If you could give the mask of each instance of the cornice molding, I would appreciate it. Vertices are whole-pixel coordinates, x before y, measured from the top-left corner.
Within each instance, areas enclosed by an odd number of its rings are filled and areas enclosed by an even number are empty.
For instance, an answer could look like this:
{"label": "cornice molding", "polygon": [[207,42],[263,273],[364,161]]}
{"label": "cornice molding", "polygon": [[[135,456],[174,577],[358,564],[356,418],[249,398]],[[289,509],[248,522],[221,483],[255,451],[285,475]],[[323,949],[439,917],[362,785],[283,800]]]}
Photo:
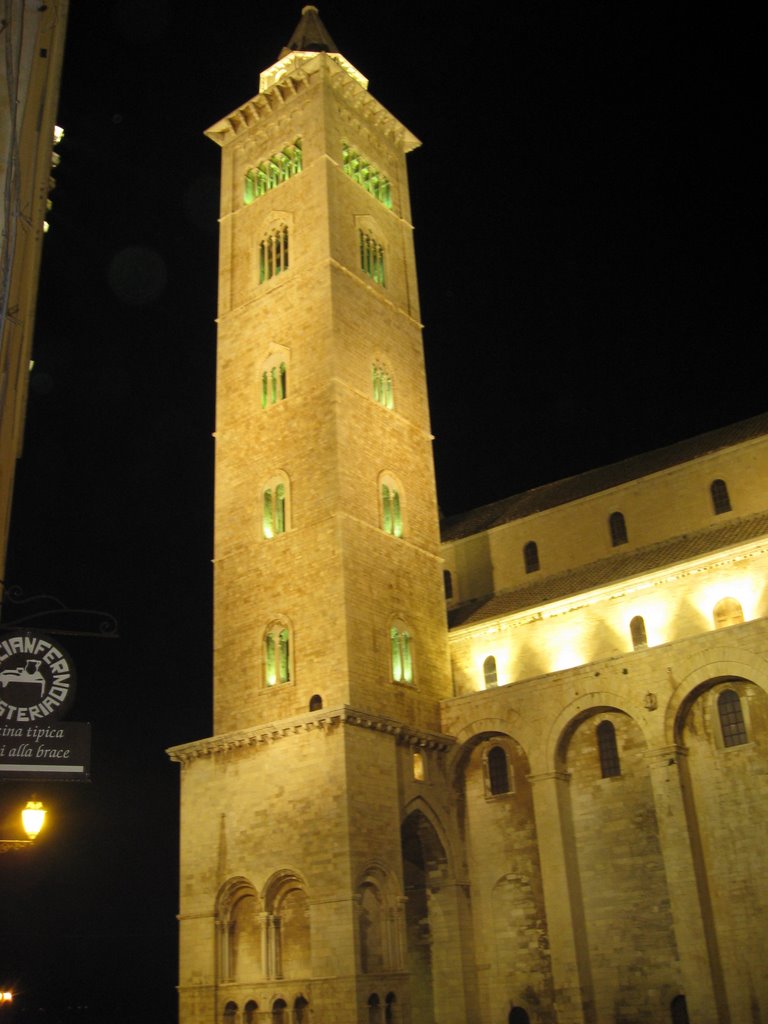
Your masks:
{"label": "cornice molding", "polygon": [[340,708],[312,712],[302,716],[264,724],[168,748],[166,752],[171,760],[183,766],[195,760],[244,748],[266,745],[294,735],[319,729],[328,732],[342,726],[349,726],[377,731],[393,736],[398,744],[443,753],[455,744],[453,736],[416,729],[396,720],[355,709],[345,705]]}

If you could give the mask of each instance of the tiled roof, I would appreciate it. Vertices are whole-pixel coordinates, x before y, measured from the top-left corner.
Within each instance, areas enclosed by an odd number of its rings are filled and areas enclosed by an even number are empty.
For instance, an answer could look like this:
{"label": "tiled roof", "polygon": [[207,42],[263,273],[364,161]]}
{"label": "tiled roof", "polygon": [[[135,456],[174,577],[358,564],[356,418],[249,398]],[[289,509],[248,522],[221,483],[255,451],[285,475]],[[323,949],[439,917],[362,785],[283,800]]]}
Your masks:
{"label": "tiled roof", "polygon": [[619,462],[542,486],[446,519],[441,525],[443,542],[457,540],[486,530],[599,492],[752,439],[768,433],[768,414],[761,415],[651,452],[641,454]]}
{"label": "tiled roof", "polygon": [[762,512],[634,550],[626,550],[583,566],[548,576],[537,577],[519,587],[470,602],[449,612],[449,624],[451,628],[483,622],[488,619],[519,612],[623,580],[652,572],[768,535],[768,512]]}

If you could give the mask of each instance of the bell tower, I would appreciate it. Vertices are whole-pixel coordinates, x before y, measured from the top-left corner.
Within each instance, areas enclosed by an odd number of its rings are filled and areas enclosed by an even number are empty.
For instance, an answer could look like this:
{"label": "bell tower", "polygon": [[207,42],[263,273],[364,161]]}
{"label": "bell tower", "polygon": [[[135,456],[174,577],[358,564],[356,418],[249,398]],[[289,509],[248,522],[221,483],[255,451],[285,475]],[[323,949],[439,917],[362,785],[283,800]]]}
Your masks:
{"label": "bell tower", "polygon": [[[410,1018],[410,975],[431,971],[423,951],[408,952],[419,922],[406,913],[403,812],[442,758],[447,739],[439,734],[439,701],[452,694],[428,408],[405,155],[420,143],[367,92],[367,81],[338,51],[313,6],[307,6],[288,45],[260,78],[260,92],[206,132],[222,149],[216,432],[214,735],[169,752],[182,765],[180,1006],[182,1024],[277,1017],[356,1022]],[[416,841],[416,870],[426,877],[422,848]],[[463,1007],[449,980],[447,990],[462,1021]],[[455,908],[441,914],[458,930]]]}

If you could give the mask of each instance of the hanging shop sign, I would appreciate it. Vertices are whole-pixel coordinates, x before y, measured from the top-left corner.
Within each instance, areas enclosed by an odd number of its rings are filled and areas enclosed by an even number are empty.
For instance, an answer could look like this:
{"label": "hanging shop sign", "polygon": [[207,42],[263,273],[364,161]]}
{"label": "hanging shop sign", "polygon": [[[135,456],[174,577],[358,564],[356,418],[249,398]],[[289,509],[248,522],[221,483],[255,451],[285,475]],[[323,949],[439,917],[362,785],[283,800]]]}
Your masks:
{"label": "hanging shop sign", "polygon": [[0,635],[0,777],[13,778],[87,779],[89,774],[90,748],[90,724],[66,722],[60,720],[74,700],[76,677],[72,659],[59,643],[45,635],[29,629]]}

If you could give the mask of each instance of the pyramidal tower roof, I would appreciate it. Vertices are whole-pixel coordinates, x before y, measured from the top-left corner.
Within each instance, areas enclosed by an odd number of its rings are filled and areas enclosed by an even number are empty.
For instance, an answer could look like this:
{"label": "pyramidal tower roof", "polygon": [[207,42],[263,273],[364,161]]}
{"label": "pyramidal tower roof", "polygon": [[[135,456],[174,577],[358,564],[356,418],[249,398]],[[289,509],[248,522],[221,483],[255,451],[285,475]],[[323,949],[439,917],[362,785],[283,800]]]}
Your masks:
{"label": "pyramidal tower roof", "polygon": [[338,49],[320,18],[318,8],[312,5],[307,5],[302,9],[301,18],[289,41],[279,54],[278,61],[293,51],[338,53]]}
{"label": "pyramidal tower roof", "polygon": [[288,73],[301,64],[321,53],[326,53],[356,81],[366,90],[368,86],[368,80],[342,56],[319,16],[318,8],[313,5],[307,5],[303,7],[300,20],[287,44],[281,51],[275,64],[260,74],[260,93],[264,93]]}

